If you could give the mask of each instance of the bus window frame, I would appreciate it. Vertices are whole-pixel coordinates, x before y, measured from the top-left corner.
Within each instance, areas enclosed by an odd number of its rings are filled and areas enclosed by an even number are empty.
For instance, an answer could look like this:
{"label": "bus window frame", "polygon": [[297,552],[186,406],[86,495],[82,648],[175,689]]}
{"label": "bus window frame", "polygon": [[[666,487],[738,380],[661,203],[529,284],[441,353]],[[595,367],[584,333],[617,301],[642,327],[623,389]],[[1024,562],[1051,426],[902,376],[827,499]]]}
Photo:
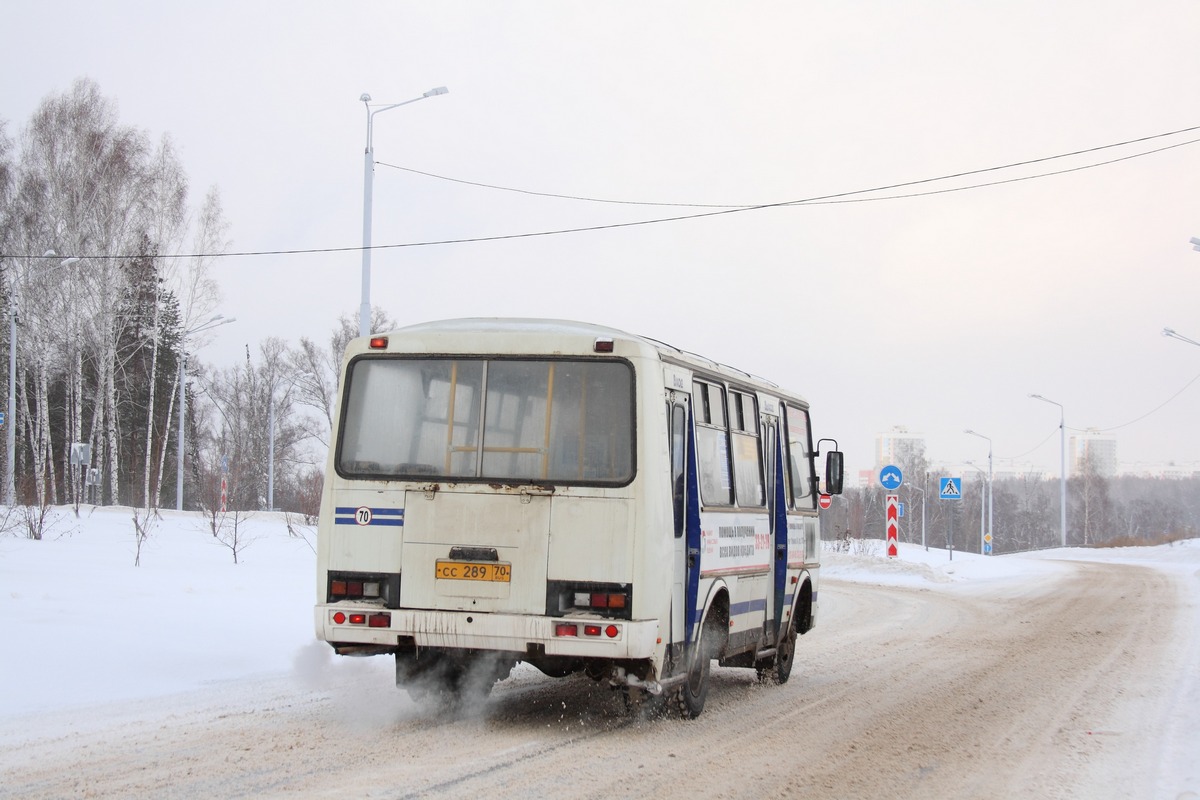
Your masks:
{"label": "bus window frame", "polygon": [[[695,420],[697,447],[697,471],[700,487],[700,502],[704,507],[721,508],[736,508],[736,487],[733,472],[729,418],[728,388],[724,383],[716,381],[706,376],[700,376],[693,379],[693,398],[693,408],[699,407],[702,411],[702,415],[697,415]],[[723,498],[711,499],[706,496],[704,487],[706,478],[715,475],[710,471],[717,465],[710,465],[704,457],[705,448],[701,446],[701,429],[719,432],[723,435],[725,464],[724,471],[728,479],[727,497]],[[721,404],[722,419],[716,423],[712,422],[712,401],[711,392],[714,388],[722,393]]]}
{"label": "bus window frame", "polygon": [[[333,462],[336,474],[343,479],[355,481],[424,483],[439,481],[463,484],[594,488],[617,489],[629,486],[637,480],[639,468],[637,448],[639,419],[638,406],[638,371],[631,360],[623,357],[578,355],[455,353],[362,353],[351,358],[342,371],[344,383],[339,392],[338,427]],[[374,361],[482,361],[486,373],[489,363],[501,361],[517,361],[547,363],[620,363],[629,371],[629,476],[621,481],[585,480],[563,480],[555,479],[403,473],[386,474],[354,472],[344,469],[342,452],[355,369],[361,362]],[[486,381],[479,402],[487,403]],[[482,448],[483,432],[481,428],[480,436]]]}
{"label": "bus window frame", "polygon": [[[739,508],[753,509],[758,510],[767,508],[767,487],[764,476],[764,466],[763,445],[759,424],[760,410],[756,391],[732,385],[727,387],[727,398],[737,397],[737,415],[740,426],[736,431],[733,426],[733,414],[730,414],[728,435],[729,439],[729,456],[731,461],[734,505]],[[738,479],[738,457],[734,439],[738,436],[753,439],[756,456],[755,473],[758,477],[758,500],[754,503],[743,503],[740,495],[743,490]],[[746,416],[748,400],[750,416]],[[731,401],[729,407],[734,408]]]}
{"label": "bus window frame", "polygon": [[[784,399],[781,403],[782,439],[784,457],[786,497],[788,509],[796,511],[808,511],[817,509],[818,480],[812,442],[812,429],[811,416],[807,407],[800,404],[793,404]],[[803,415],[805,422],[805,443],[807,451],[803,460],[807,466],[809,486],[807,496],[810,503],[802,504],[804,497],[797,495],[791,468],[792,462],[791,446],[792,440],[789,412],[793,409]]]}

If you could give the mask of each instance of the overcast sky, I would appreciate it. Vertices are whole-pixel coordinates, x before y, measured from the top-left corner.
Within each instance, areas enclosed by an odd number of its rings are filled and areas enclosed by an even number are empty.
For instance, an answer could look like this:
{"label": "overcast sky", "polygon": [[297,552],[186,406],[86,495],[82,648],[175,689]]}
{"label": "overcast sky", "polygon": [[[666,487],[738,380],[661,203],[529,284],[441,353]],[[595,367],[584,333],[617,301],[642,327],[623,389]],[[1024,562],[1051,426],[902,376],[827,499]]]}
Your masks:
{"label": "overcast sky", "polygon": [[[444,84],[451,91],[375,117],[375,185],[374,244],[403,245],[608,225],[697,213],[713,209],[600,203],[596,199],[679,204],[757,205],[821,197],[1029,161],[1200,126],[1200,4],[1192,0],[1034,0],[865,2],[355,2],[69,2],[8,0],[0,17],[0,114],[15,137],[42,99],[86,75],[119,104],[122,122],[174,140],[198,201],[213,184],[221,190],[234,252],[353,248],[361,243],[366,114],[359,95],[394,104]],[[540,316],[594,321],[641,333],[772,379],[810,398],[817,436],[838,439],[852,469],[871,469],[874,436],[899,424],[925,435],[933,461],[986,463],[988,443],[963,433],[969,427],[993,438],[997,470],[1015,462],[1057,471],[1059,409],[1027,397],[1036,392],[1064,405],[1067,428],[1114,429],[1127,468],[1169,461],[1200,466],[1200,347],[1161,336],[1164,325],[1200,340],[1200,256],[1187,242],[1200,234],[1200,143],[1196,130],[1068,158],[843,199],[857,201],[772,208],[642,226],[474,243],[389,247],[373,253],[372,300],[402,324],[459,316]],[[205,362],[230,367],[267,335],[325,340],[341,314],[358,315],[362,255],[349,252],[224,258],[213,270],[224,292],[219,312],[235,318],[199,354]],[[1173,149],[1059,175],[903,199],[878,199],[1084,167],[1169,146]],[[479,184],[594,200],[548,198],[423,176],[395,166]]]}

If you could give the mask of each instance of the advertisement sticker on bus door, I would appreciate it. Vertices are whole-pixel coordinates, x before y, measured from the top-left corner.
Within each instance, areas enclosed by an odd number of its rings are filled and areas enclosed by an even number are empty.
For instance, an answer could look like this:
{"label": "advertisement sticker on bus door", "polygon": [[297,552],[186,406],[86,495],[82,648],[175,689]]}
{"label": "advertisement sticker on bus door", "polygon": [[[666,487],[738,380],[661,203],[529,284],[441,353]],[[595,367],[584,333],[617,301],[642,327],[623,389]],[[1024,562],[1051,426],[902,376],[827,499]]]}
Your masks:
{"label": "advertisement sticker on bus door", "polygon": [[702,514],[701,534],[703,543],[702,571],[707,574],[713,572],[755,572],[769,569],[771,546],[769,521],[762,515],[730,514]]}

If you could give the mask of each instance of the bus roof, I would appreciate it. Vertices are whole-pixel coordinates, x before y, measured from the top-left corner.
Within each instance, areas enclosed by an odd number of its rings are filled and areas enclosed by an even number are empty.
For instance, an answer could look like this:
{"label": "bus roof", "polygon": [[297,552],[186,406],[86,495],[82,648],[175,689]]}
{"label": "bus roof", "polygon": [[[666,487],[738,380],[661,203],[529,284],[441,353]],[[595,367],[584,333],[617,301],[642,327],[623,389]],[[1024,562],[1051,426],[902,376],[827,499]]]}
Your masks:
{"label": "bus roof", "polygon": [[[719,375],[736,382],[749,383],[803,400],[792,392],[782,392],[776,383],[652,338],[597,324],[579,321],[543,318],[476,317],[428,321],[377,334],[417,341],[425,339],[420,348],[428,352],[480,352],[477,337],[490,336],[529,338],[574,338],[589,344],[598,338],[609,338],[644,348],[648,357],[654,353],[661,359],[695,371]],[[363,338],[356,350],[365,351],[367,340]],[[474,347],[463,347],[465,340],[471,340]]]}

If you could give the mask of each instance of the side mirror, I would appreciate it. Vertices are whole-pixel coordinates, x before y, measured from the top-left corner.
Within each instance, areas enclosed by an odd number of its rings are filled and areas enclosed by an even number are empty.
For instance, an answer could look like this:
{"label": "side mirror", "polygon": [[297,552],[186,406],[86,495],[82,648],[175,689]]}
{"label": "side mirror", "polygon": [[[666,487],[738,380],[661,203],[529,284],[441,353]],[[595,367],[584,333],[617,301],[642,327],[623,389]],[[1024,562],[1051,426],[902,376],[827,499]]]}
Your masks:
{"label": "side mirror", "polygon": [[833,450],[826,453],[825,480],[825,491],[829,494],[841,494],[843,490],[843,455],[841,451]]}

